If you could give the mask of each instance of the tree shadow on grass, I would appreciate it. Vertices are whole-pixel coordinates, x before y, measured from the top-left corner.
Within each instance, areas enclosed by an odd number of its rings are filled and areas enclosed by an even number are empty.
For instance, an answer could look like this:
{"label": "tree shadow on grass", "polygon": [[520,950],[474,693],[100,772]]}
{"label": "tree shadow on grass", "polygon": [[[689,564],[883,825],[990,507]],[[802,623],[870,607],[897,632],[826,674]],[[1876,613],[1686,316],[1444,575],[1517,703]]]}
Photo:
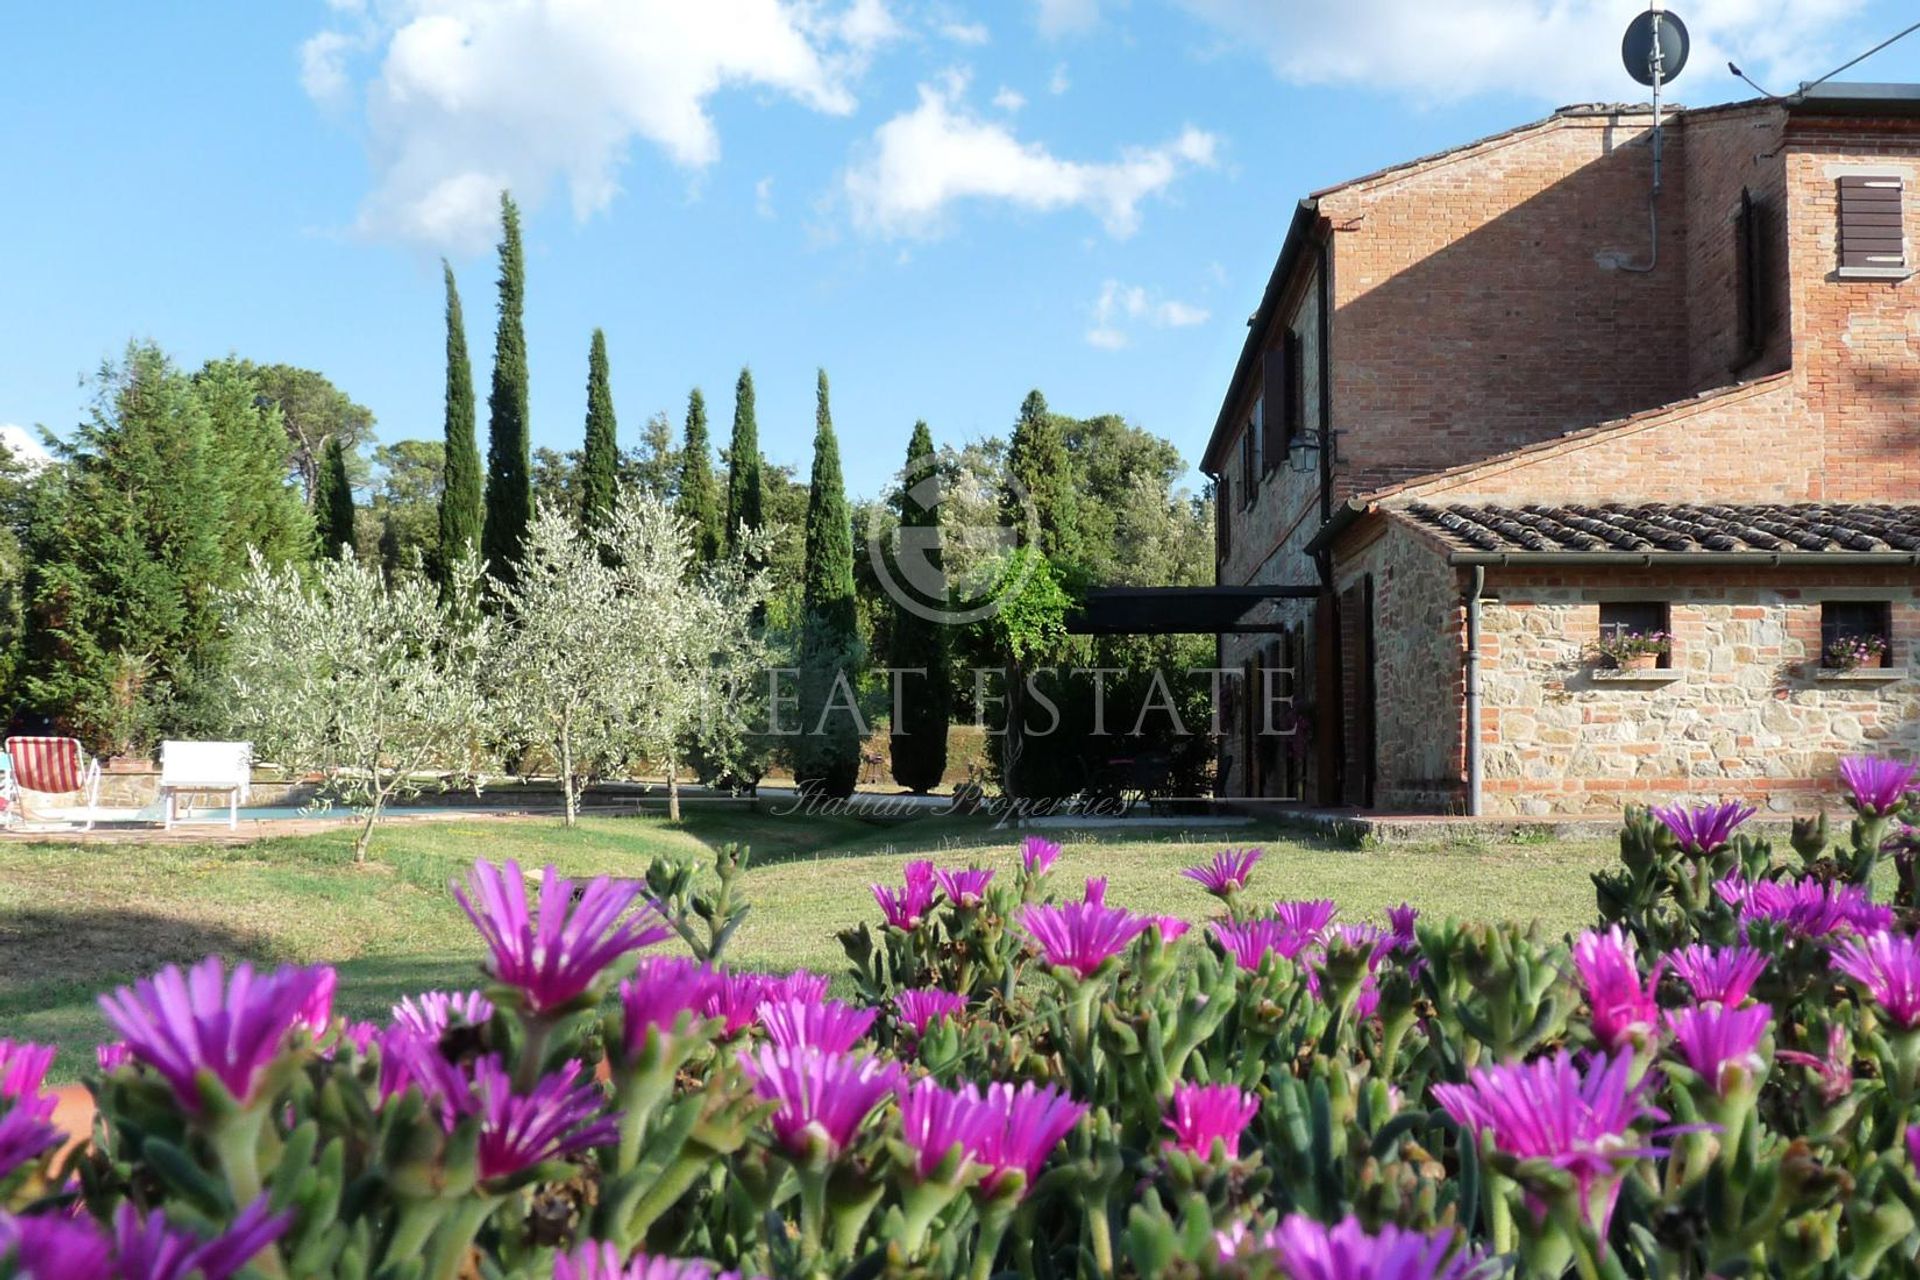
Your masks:
{"label": "tree shadow on grass", "polygon": [[23,909],[0,912],[0,1012],[29,1012],[39,1003],[57,1000],[60,993],[93,993],[150,973],[168,964],[188,965],[214,953],[233,963],[246,960],[258,965],[273,958],[265,935],[145,911],[91,908],[78,910]]}

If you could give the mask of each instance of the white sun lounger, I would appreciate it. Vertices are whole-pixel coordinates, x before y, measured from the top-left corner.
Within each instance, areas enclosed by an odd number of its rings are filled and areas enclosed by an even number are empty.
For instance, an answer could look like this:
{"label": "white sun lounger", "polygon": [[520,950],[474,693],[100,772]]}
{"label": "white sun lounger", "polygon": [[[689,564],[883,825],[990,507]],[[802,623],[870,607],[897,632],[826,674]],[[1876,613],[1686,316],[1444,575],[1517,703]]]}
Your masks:
{"label": "white sun lounger", "polygon": [[182,810],[181,797],[222,797],[227,810],[226,823],[231,830],[237,827],[237,808],[249,798],[253,748],[249,742],[208,742],[164,741],[161,746],[160,798],[164,809],[163,823],[167,829],[193,821],[217,823],[220,819],[217,805],[209,818],[193,819],[191,803]]}

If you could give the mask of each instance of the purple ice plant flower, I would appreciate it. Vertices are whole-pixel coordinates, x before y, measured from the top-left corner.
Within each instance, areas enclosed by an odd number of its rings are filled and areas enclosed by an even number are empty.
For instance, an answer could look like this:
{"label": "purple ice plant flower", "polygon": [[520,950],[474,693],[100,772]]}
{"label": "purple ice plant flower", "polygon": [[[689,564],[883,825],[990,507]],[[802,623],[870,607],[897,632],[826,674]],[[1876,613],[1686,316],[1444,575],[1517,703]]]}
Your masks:
{"label": "purple ice plant flower", "polygon": [[762,1002],[792,1000],[817,1002],[825,998],[832,980],[826,975],[816,974],[802,968],[780,976],[767,976],[762,978]]}
{"label": "purple ice plant flower", "polygon": [[716,1265],[704,1259],[638,1255],[624,1261],[617,1246],[610,1243],[588,1241],[580,1244],[570,1253],[557,1256],[554,1261],[552,1280],[739,1280],[739,1272],[721,1272]]}
{"label": "purple ice plant flower", "polygon": [[1838,943],[1831,955],[1831,966],[1862,986],[1891,1023],[1904,1032],[1920,1027],[1920,946],[1912,937],[1880,930],[1862,938],[1850,938]]}
{"label": "purple ice plant flower", "polygon": [[1352,1215],[1332,1227],[1300,1213],[1289,1215],[1264,1241],[1288,1280],[1464,1280],[1473,1274],[1480,1261],[1469,1251],[1455,1252],[1456,1237],[1452,1231],[1420,1232],[1389,1223],[1371,1233]]}
{"label": "purple ice plant flower", "polygon": [[731,1038],[755,1023],[759,1007],[767,999],[766,980],[762,975],[725,970],[715,972],[705,991],[702,1008],[705,1017],[723,1020],[722,1036]]}
{"label": "purple ice plant flower", "polygon": [[498,1055],[486,1055],[474,1064],[471,1094],[455,1107],[479,1115],[478,1172],[482,1182],[510,1178],[549,1161],[562,1160],[596,1146],[608,1145],[618,1139],[618,1112],[601,1114],[605,1098],[591,1078],[579,1083],[583,1068],[579,1061],[569,1061],[558,1071],[541,1079],[524,1095],[516,1094]]}
{"label": "purple ice plant flower", "polygon": [[0,1268],[16,1280],[112,1280],[114,1274],[107,1241],[88,1219],[53,1213],[17,1216],[0,1211]]}
{"label": "purple ice plant flower", "polygon": [[896,1064],[884,1063],[872,1056],[827,1053],[813,1048],[787,1049],[767,1043],[750,1054],[743,1051],[738,1057],[760,1097],[778,1104],[770,1121],[778,1142],[791,1156],[804,1159],[818,1153],[835,1159],[851,1142],[867,1117],[894,1091],[903,1073]]}
{"label": "purple ice plant flower", "polygon": [[1916,777],[1916,766],[1878,757],[1857,756],[1841,759],[1839,771],[1853,807],[1864,816],[1877,818],[1889,816],[1900,809]]}
{"label": "purple ice plant flower", "polygon": [[1415,926],[1419,913],[1416,908],[1403,902],[1400,906],[1389,909],[1387,913],[1390,927],[1396,949],[1404,951],[1417,950],[1418,944]]}
{"label": "purple ice plant flower", "polygon": [[1019,920],[1049,965],[1070,970],[1083,979],[1091,977],[1104,962],[1121,952],[1154,922],[1148,918],[1093,902],[1063,905],[1027,905],[1019,913]]}
{"label": "purple ice plant flower", "polygon": [[342,1040],[363,1057],[378,1039],[381,1029],[377,1024],[369,1021],[352,1021],[344,1024],[341,1033]]}
{"label": "purple ice plant flower", "polygon": [[1258,1096],[1227,1084],[1186,1084],[1175,1088],[1172,1110],[1165,1120],[1175,1135],[1169,1145],[1203,1158],[1210,1158],[1216,1141],[1223,1143],[1226,1157],[1237,1160],[1241,1135],[1261,1107]]}
{"label": "purple ice plant flower", "polygon": [[623,1043],[629,1058],[644,1050],[649,1032],[656,1032],[663,1041],[672,1035],[683,1014],[692,1013],[696,1021],[703,1020],[708,999],[719,979],[711,968],[684,956],[650,956],[641,962],[632,978],[622,982],[618,990],[623,1012]]}
{"label": "purple ice plant flower", "polygon": [[987,1119],[981,1126],[981,1145],[972,1156],[988,1170],[979,1187],[984,1195],[993,1196],[1016,1171],[1024,1177],[1021,1196],[1031,1189],[1048,1156],[1090,1109],[1053,1086],[1042,1088],[1028,1081],[1017,1089],[1003,1082],[990,1085],[981,1103]]}
{"label": "purple ice plant flower", "polygon": [[318,971],[318,978],[301,1011],[300,1022],[314,1038],[324,1035],[331,1025],[333,1017],[333,1002],[337,987],[337,974],[332,967],[321,967]]}
{"label": "purple ice plant flower", "polygon": [[1642,1098],[1651,1076],[1633,1084],[1634,1053],[1590,1054],[1579,1067],[1564,1049],[1554,1056],[1528,1063],[1498,1064],[1473,1070],[1467,1084],[1438,1084],[1431,1090],[1436,1101],[1461,1125],[1484,1134],[1496,1150],[1523,1160],[1542,1160],[1572,1175],[1582,1209],[1600,1237],[1604,1238],[1623,1173],[1634,1161],[1662,1153],[1633,1130],[1642,1120],[1667,1118]]}
{"label": "purple ice plant flower", "polygon": [[869,886],[889,926],[908,932],[918,929],[924,921],[934,902],[937,888],[935,871],[931,860],[917,860],[907,864],[904,888],[897,889],[877,884]]}
{"label": "purple ice plant flower", "polygon": [[268,1065],[283,1051],[289,1032],[299,1025],[312,992],[321,979],[321,969],[283,967],[268,975],[256,975],[249,964],[237,965],[229,978],[220,959],[210,956],[185,973],[175,965],[99,1000],[109,1024],[127,1044],[134,1057],[156,1070],[170,1085],[184,1108],[198,1115],[202,1105],[197,1077],[207,1071],[239,1103],[252,1105],[254,1091]]}
{"label": "purple ice plant flower", "polygon": [[1020,853],[1023,870],[1028,878],[1037,878],[1048,874],[1063,851],[1061,845],[1037,836],[1029,836],[1023,840]]}
{"label": "purple ice plant flower", "polygon": [[379,1064],[378,1090],[382,1106],[405,1095],[410,1088],[418,1088],[424,1100],[438,1110],[444,1125],[450,1129],[460,1115],[472,1109],[471,1083],[464,1069],[445,1055],[439,1039],[429,1039],[403,1025],[394,1024],[378,1036]]}
{"label": "purple ice plant flower", "polygon": [[1737,802],[1685,807],[1678,805],[1652,807],[1651,812],[1673,835],[1680,848],[1686,853],[1697,857],[1711,854],[1730,842],[1733,831],[1757,811],[1755,807]]}
{"label": "purple ice plant flower", "polygon": [[758,1019],[772,1044],[789,1050],[809,1047],[835,1054],[848,1052],[867,1034],[879,1013],[874,1009],[853,1007],[839,1001],[780,1000],[764,1002],[759,1008]]}
{"label": "purple ice plant flower", "polygon": [[1588,931],[1578,936],[1573,947],[1573,961],[1591,1009],[1591,1026],[1596,1039],[1609,1051],[1644,1043],[1658,1028],[1659,1010],[1655,996],[1658,973],[1643,980],[1638,969],[1636,945],[1618,924],[1605,931]]}
{"label": "purple ice plant flower", "polygon": [[977,1087],[969,1083],[948,1090],[929,1076],[899,1089],[902,1133],[907,1146],[914,1152],[916,1175],[923,1181],[931,1177],[957,1148],[964,1159],[969,1161],[988,1144],[988,1134],[999,1121],[997,1114],[988,1109]]}
{"label": "purple ice plant flower", "polygon": [[0,1039],[0,1097],[17,1104],[39,1098],[43,1092],[46,1074],[57,1054],[53,1045],[41,1045],[31,1042]]}
{"label": "purple ice plant flower", "polygon": [[1825,1058],[1799,1051],[1781,1050],[1774,1055],[1779,1061],[1809,1068],[1820,1078],[1822,1099],[1830,1106],[1851,1094],[1854,1081],[1850,1040],[1843,1026],[1835,1025],[1829,1028]]}
{"label": "purple ice plant flower", "polygon": [[1311,938],[1277,920],[1268,918],[1237,922],[1213,921],[1209,927],[1215,940],[1240,969],[1257,970],[1269,953],[1291,961],[1310,945]]}
{"label": "purple ice plant flower", "polygon": [[1284,900],[1274,903],[1275,917],[1290,930],[1309,941],[1318,941],[1336,914],[1337,905],[1330,899],[1311,900]]}
{"label": "purple ice plant flower", "polygon": [[1191,930],[1191,923],[1182,918],[1169,915],[1151,915],[1146,917],[1152,926],[1159,930],[1162,941],[1166,943],[1173,943],[1185,936]]}
{"label": "purple ice plant flower", "polygon": [[130,1202],[121,1204],[112,1223],[117,1280],[228,1280],[281,1237],[295,1217],[290,1211],[272,1214],[268,1200],[263,1196],[238,1215],[225,1231],[210,1241],[170,1225],[158,1209],[142,1217]]}
{"label": "purple ice plant flower", "polygon": [[1742,945],[1724,948],[1716,948],[1701,944],[1693,944],[1667,956],[1668,965],[1684,980],[1696,1001],[1733,1006],[1742,1004],[1767,965],[1767,956],[1758,950]]}
{"label": "purple ice plant flower", "polygon": [[1740,1008],[1710,1004],[1668,1012],[1664,1018],[1679,1054],[1691,1070],[1723,1097],[1739,1085],[1741,1072],[1751,1081],[1763,1072],[1766,1065],[1757,1048],[1771,1027],[1771,1009],[1764,1004]]}
{"label": "purple ice plant flower", "polygon": [[1108,877],[1088,877],[1085,882],[1083,898],[1083,903],[1094,906],[1104,906],[1108,887]]}
{"label": "purple ice plant flower", "polygon": [[963,995],[938,988],[902,990],[894,999],[895,1010],[902,1025],[911,1029],[916,1036],[925,1034],[928,1027],[935,1019],[954,1016],[967,1006],[967,998]]}
{"label": "purple ice plant flower", "polygon": [[1844,930],[1865,934],[1888,928],[1892,922],[1892,909],[1874,904],[1864,887],[1843,883],[1823,884],[1815,880],[1750,882],[1735,873],[1715,883],[1715,893],[1738,911],[1743,929],[1754,920],[1765,920],[1802,936],[1817,937]]}
{"label": "purple ice plant flower", "polygon": [[1916,1169],[1920,1169],[1920,1124],[1915,1124],[1907,1127],[1905,1134],[1905,1143],[1910,1162]]}
{"label": "purple ice plant flower", "polygon": [[130,1063],[133,1059],[132,1051],[125,1041],[115,1040],[97,1045],[95,1050],[96,1064],[99,1071],[103,1074],[109,1074]]}
{"label": "purple ice plant flower", "polygon": [[[542,872],[537,921],[529,907],[525,878],[514,860],[501,868],[477,859],[465,889],[455,885],[454,895],[488,946],[487,972],[498,982],[519,992],[531,1013],[538,1015],[562,1010],[590,998],[604,971],[622,956],[656,944],[673,936],[654,903],[642,897],[639,884],[600,877],[578,889],[549,863]],[[622,920],[638,902],[641,909]]]}
{"label": "purple ice plant flower", "polygon": [[1222,850],[1215,855],[1211,862],[1181,869],[1180,875],[1200,885],[1209,894],[1226,900],[1245,888],[1255,866],[1263,856],[1263,850],[1257,847],[1240,850]]}
{"label": "purple ice plant flower", "polygon": [[37,1086],[34,1091],[14,1097],[10,1107],[0,1115],[0,1180],[5,1178],[26,1163],[36,1160],[61,1143],[66,1135],[51,1121],[58,1102],[53,1095],[39,1093]]}
{"label": "purple ice plant flower", "polygon": [[411,997],[405,997],[391,1008],[393,1022],[435,1042],[456,1022],[471,1026],[480,1026],[490,1021],[494,1014],[494,1005],[479,991],[463,992],[430,991]]}
{"label": "purple ice plant flower", "polygon": [[976,908],[984,903],[986,890],[995,873],[992,869],[970,868],[965,870],[941,870],[936,872],[936,881],[951,903],[960,908]]}

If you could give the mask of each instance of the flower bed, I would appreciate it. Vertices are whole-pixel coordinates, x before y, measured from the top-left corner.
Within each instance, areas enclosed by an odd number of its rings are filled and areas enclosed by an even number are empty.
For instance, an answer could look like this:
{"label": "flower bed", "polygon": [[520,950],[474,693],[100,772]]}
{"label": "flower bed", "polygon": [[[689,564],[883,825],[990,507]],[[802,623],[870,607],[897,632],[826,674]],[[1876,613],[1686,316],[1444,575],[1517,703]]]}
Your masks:
{"label": "flower bed", "polygon": [[[1920,946],[1907,765],[1845,761],[1855,817],[1844,842],[1831,842],[1824,819],[1798,824],[1786,855],[1738,832],[1750,811],[1732,804],[1629,813],[1618,868],[1595,876],[1600,926],[1565,940],[1516,926],[1460,926],[1394,907],[1385,926],[1340,922],[1332,902],[1257,899],[1259,851],[1231,850],[1185,872],[1221,902],[1206,926],[1130,912],[1043,840],[1027,840],[1015,875],[914,862],[900,884],[873,888],[882,923],[843,933],[855,999],[829,1000],[826,976],[735,973],[715,959],[744,909],[732,893],[740,859],[723,851],[719,894],[701,893],[685,869],[654,868],[647,884],[541,878],[533,901],[518,866],[479,863],[456,893],[483,940],[486,989],[403,1000],[383,1026],[335,1018],[329,968],[166,970],[101,1001],[121,1040],[101,1047],[93,1143],[64,1156],[44,1080],[50,1049],[0,1043],[0,1275],[89,1280],[224,1280],[236,1276],[420,1280],[768,1276],[1245,1276],[1338,1277],[1848,1275],[1912,1272],[1920,1249]],[[1883,856],[1895,864],[1896,901],[1878,904],[1868,891]],[[696,954],[666,954],[677,933]]]}

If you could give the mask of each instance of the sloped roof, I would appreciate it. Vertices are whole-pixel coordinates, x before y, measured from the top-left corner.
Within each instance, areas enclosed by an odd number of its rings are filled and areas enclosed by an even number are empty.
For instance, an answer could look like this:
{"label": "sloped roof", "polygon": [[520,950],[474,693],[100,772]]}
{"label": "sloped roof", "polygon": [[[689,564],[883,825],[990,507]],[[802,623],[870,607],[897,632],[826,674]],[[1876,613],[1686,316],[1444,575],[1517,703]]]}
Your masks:
{"label": "sloped roof", "polygon": [[1669,504],[1539,505],[1457,504],[1441,506],[1415,502],[1391,513],[1414,522],[1457,552],[1523,556],[1592,553],[1623,553],[1639,555],[1742,554],[1788,557],[1797,554],[1920,554],[1920,505],[1870,504]]}

